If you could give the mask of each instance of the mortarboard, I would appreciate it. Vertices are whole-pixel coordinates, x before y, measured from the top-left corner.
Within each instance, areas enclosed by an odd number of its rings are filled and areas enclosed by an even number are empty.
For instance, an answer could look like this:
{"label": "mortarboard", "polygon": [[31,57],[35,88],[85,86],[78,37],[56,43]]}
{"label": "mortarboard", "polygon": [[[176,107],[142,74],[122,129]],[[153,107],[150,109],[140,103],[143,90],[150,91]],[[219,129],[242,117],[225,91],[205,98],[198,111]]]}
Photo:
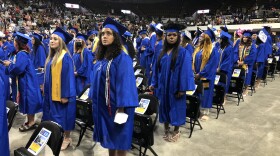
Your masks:
{"label": "mortarboard", "polygon": [[79,33],[78,33],[76,37],[77,39],[81,39],[85,41],[86,43],[86,41],[88,37],[89,36]]}
{"label": "mortarboard", "polygon": [[196,36],[200,36],[203,32],[198,26],[197,29],[195,33],[196,33]]}
{"label": "mortarboard", "polygon": [[128,31],[126,31],[122,36],[126,38],[128,37],[132,37],[133,35]]}
{"label": "mortarboard", "polygon": [[243,33],[243,37],[251,37],[252,33],[250,30],[245,30]]}
{"label": "mortarboard", "polygon": [[267,38],[267,36],[263,30],[260,30],[259,34],[258,32],[258,37],[264,44],[266,42]]}
{"label": "mortarboard", "polygon": [[120,35],[124,34],[127,30],[127,28],[118,22],[109,17],[107,17],[103,23],[103,28],[109,28],[114,31]]}
{"label": "mortarboard", "polygon": [[138,32],[139,34],[140,35],[148,33],[146,32],[148,31],[144,29],[142,30],[141,30]]}
{"label": "mortarboard", "polygon": [[158,23],[155,28],[156,30],[157,31],[164,32],[163,27],[164,26],[160,23]]}
{"label": "mortarboard", "polygon": [[204,34],[207,34],[210,38],[213,43],[215,40],[215,35],[213,31],[208,27],[206,31],[204,31]]}
{"label": "mortarboard", "polygon": [[77,34],[78,33],[78,29],[73,27],[70,27],[69,30],[71,31],[72,30]]}
{"label": "mortarboard", "polygon": [[90,36],[94,34],[95,35],[99,34],[98,33],[98,31],[94,30],[90,30],[89,32],[88,30],[87,36]]}
{"label": "mortarboard", "polygon": [[58,27],[54,30],[53,34],[55,34],[59,36],[65,43],[66,44],[68,44],[72,39],[72,37],[66,32],[59,27]]}
{"label": "mortarboard", "polygon": [[226,32],[222,30],[220,34],[220,38],[226,38],[231,39],[232,36],[227,32]]}
{"label": "mortarboard", "polygon": [[36,38],[40,41],[42,41],[43,37],[42,35],[35,33],[33,33],[32,37]]}
{"label": "mortarboard", "polygon": [[225,24],[225,26],[221,26],[220,29],[225,32],[228,32],[228,28],[226,26]]}
{"label": "mortarboard", "polygon": [[16,32],[15,37],[16,40],[23,43],[23,44],[27,44],[29,41],[30,40],[32,39],[28,36],[19,32]]}
{"label": "mortarboard", "polygon": [[178,32],[183,29],[185,29],[185,26],[180,24],[174,23],[168,23],[168,24],[164,26],[164,29],[166,33],[171,32]]}
{"label": "mortarboard", "polygon": [[182,34],[184,37],[190,40],[192,40],[192,38],[191,33],[187,30],[185,30]]}

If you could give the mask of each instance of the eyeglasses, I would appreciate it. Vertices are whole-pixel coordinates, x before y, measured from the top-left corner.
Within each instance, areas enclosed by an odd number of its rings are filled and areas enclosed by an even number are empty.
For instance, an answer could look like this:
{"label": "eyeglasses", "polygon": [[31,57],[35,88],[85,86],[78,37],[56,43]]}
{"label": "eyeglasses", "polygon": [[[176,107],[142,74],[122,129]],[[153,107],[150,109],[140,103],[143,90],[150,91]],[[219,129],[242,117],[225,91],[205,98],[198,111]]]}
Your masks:
{"label": "eyeglasses", "polygon": [[178,36],[177,33],[168,33],[167,36],[170,37],[172,36],[177,37]]}

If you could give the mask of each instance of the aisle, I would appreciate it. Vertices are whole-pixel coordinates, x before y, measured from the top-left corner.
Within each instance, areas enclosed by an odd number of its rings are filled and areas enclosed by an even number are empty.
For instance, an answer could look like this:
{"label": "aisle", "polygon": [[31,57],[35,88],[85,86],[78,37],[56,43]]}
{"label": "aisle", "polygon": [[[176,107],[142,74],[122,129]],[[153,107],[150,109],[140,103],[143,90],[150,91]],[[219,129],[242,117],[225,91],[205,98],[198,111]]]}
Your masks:
{"label": "aisle", "polygon": [[[280,78],[276,76],[276,80],[268,83],[266,87],[261,86],[254,95],[245,97],[245,102],[241,102],[240,106],[236,106],[236,102],[234,101],[227,102],[225,106],[226,114],[221,113],[219,119],[215,119],[215,111],[211,112],[209,121],[205,122],[201,122],[204,130],[195,129],[191,139],[188,138],[189,130],[183,126],[181,129],[182,135],[177,143],[171,143],[167,142],[162,139],[163,127],[160,123],[159,129],[155,133],[155,143],[153,148],[159,156],[180,156],[184,155],[197,156],[211,155],[236,156],[249,156],[247,155],[262,156],[266,155],[269,156],[279,155],[280,151],[280,86]],[[75,150],[72,147],[66,151],[61,152],[60,156],[87,156],[91,155],[98,156],[103,156],[107,155],[107,150],[103,149],[98,143],[92,151],[92,135],[88,132],[84,138],[79,148]],[[18,114],[15,123],[10,132],[10,143],[11,155],[13,155],[13,150],[21,146],[25,146],[32,132],[24,133],[19,133],[18,128],[23,121],[24,117]],[[78,132],[76,129],[72,134],[73,141],[76,145],[78,137]],[[48,148],[41,154],[45,156],[50,156],[51,151]],[[128,156],[137,155],[137,151],[133,151],[128,154]],[[151,152],[147,154],[151,156]]]}

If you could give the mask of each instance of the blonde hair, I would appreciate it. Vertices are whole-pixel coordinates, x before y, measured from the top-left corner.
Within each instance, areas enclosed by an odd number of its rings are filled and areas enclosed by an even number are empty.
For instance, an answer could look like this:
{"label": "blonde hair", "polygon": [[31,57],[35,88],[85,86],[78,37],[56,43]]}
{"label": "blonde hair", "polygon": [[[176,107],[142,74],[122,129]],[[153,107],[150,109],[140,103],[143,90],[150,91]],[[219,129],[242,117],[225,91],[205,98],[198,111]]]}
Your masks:
{"label": "blonde hair", "polygon": [[62,50],[66,50],[67,52],[70,56],[71,58],[71,54],[70,54],[64,41],[58,36],[57,39],[58,37],[59,42],[59,46],[55,49],[54,49],[50,47],[49,48],[49,54],[46,60],[45,67],[45,69],[47,64],[52,58],[52,65],[55,65],[57,62],[57,60],[62,51]]}
{"label": "blonde hair", "polygon": [[193,57],[193,70],[195,69],[194,66],[195,58],[197,53],[202,49],[202,63],[200,69],[201,71],[207,63],[210,57],[212,50],[212,42],[210,38],[207,34],[203,34],[204,36],[204,41],[203,43],[199,43],[199,46],[194,50]]}

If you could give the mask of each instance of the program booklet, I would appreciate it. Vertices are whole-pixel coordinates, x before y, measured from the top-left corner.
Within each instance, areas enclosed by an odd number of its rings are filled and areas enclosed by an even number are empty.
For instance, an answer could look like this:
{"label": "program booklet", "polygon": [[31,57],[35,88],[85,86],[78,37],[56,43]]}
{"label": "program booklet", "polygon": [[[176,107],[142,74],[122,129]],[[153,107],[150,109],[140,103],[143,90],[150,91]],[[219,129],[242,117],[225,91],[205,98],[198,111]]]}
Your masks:
{"label": "program booklet", "polygon": [[135,67],[137,63],[135,60],[133,63],[133,67]]}
{"label": "program booklet", "polygon": [[149,105],[150,101],[151,100],[147,99],[142,98],[139,103],[139,108],[138,106],[135,110],[136,113],[140,114],[144,114],[146,111]]}
{"label": "program booklet", "polygon": [[90,89],[91,88],[88,88],[79,99],[83,100],[87,100],[88,98],[89,93]]}
{"label": "program booklet", "polygon": [[138,86],[142,83],[143,79],[142,77],[137,77],[136,82],[136,87],[140,87]]}
{"label": "program booklet", "polygon": [[236,77],[236,78],[240,76],[241,70],[242,69],[234,69],[232,76],[232,77]]}
{"label": "program booklet", "polygon": [[216,75],[214,84],[217,85],[220,79],[220,75]]}
{"label": "program booklet", "polygon": [[134,74],[134,75],[138,75],[141,71],[141,69],[137,69]]}
{"label": "program booklet", "polygon": [[192,91],[186,91],[186,95],[193,95],[195,92],[197,88],[197,85],[195,85],[195,89]]}
{"label": "program booklet", "polygon": [[45,147],[51,135],[51,131],[47,130],[46,128],[42,128],[41,130],[34,140],[31,144],[29,148],[28,147],[28,151],[34,155],[38,155],[43,148]]}

